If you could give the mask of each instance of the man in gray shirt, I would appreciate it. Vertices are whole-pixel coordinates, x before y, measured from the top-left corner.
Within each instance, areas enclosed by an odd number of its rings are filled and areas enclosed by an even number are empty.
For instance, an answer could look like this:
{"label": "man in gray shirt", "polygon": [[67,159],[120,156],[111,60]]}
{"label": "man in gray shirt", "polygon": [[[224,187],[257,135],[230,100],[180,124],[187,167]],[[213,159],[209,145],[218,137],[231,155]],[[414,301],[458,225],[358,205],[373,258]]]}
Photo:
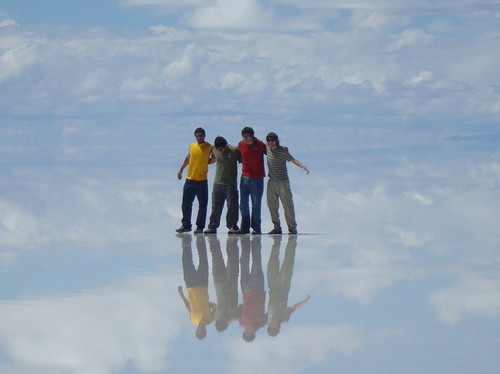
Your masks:
{"label": "man in gray shirt", "polygon": [[309,169],[299,161],[294,158],[288,151],[288,148],[279,146],[279,139],[277,133],[271,132],[266,136],[267,146],[267,161],[269,173],[269,178],[267,186],[267,202],[274,228],[268,234],[282,234],[282,230],[279,215],[279,200],[282,203],[288,228],[290,234],[297,234],[297,226],[294,209],[293,198],[287,171],[286,162],[289,161],[302,168],[309,174]]}
{"label": "man in gray shirt", "polygon": [[241,160],[241,155],[237,148],[229,145],[224,137],[219,136],[215,138],[211,157],[215,158],[216,162],[216,169],[212,194],[212,209],[207,230],[204,231],[205,234],[215,234],[219,225],[225,201],[227,201],[226,225],[230,233],[237,231],[238,229],[237,223],[239,218],[239,212],[237,182],[237,165]]}

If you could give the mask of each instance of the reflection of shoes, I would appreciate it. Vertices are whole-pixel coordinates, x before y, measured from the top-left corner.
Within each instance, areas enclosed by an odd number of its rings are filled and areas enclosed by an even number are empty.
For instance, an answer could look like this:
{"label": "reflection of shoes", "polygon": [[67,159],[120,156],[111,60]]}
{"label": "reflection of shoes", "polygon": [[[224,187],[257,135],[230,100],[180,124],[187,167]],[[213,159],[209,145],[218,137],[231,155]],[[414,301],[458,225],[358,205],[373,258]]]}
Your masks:
{"label": "reflection of shoes", "polygon": [[205,230],[204,233],[205,234],[213,234],[217,233],[217,230],[214,228],[209,228]]}
{"label": "reflection of shoes", "polygon": [[282,234],[282,230],[280,229],[275,228],[268,233],[269,235],[273,235]]}
{"label": "reflection of shoes", "polygon": [[195,234],[199,234],[203,233],[203,229],[202,228],[199,228],[195,229],[193,233]]}
{"label": "reflection of shoes", "polygon": [[239,229],[235,231],[234,230],[234,234],[239,234],[239,235],[243,234],[247,234],[251,233],[249,231],[249,229],[245,229],[241,228],[242,229]]}
{"label": "reflection of shoes", "polygon": [[297,229],[291,229],[290,231],[289,229],[289,234],[296,235],[297,233]]}
{"label": "reflection of shoes", "polygon": [[188,227],[183,225],[183,226],[179,227],[181,228],[176,229],[176,232],[180,233],[189,232],[191,231],[191,227]]}
{"label": "reflection of shoes", "polygon": [[261,234],[261,230],[259,229],[254,229],[251,234],[254,235],[259,235]]}

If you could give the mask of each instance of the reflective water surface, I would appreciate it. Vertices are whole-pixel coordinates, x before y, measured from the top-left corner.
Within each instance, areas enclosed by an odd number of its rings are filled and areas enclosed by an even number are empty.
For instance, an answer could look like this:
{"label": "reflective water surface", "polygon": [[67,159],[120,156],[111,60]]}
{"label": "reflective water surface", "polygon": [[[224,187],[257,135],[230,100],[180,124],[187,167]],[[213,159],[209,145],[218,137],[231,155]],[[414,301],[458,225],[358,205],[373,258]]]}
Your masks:
{"label": "reflective water surface", "polygon": [[[2,255],[0,327],[2,373],[90,373],[251,372],[422,373],[494,373],[499,365],[498,276],[497,255],[473,257],[472,252],[456,255],[426,251],[411,253],[393,248],[358,248],[348,244],[338,246],[330,235],[234,236],[222,233],[215,235],[166,235],[164,242],[111,242],[103,247],[90,243],[71,248],[61,245],[49,248],[33,248],[10,262],[8,252]],[[213,321],[206,321],[205,336],[197,336],[196,316],[190,316],[188,289],[207,289]],[[186,305],[179,292],[186,294]]]}

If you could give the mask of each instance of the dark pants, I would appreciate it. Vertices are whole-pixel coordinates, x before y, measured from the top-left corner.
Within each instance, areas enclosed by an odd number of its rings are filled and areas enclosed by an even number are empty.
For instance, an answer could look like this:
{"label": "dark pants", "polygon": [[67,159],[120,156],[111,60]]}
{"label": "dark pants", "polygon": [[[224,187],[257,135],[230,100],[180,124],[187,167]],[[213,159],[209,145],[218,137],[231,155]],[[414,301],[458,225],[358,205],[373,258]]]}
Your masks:
{"label": "dark pants", "polygon": [[184,239],[182,245],[183,249],[182,254],[183,274],[186,285],[187,288],[200,287],[208,287],[209,269],[207,251],[204,238],[199,236],[196,243],[198,254],[198,268],[195,267],[192,254],[191,241],[191,235],[188,238]]}
{"label": "dark pants", "polygon": [[212,211],[210,217],[208,228],[218,228],[220,224],[220,221],[225,201],[227,201],[227,207],[226,222],[227,228],[233,228],[237,227],[239,213],[238,208],[238,191],[236,185],[215,184],[214,182],[212,194]]}
{"label": "dark pants", "polygon": [[197,181],[186,179],[183,189],[182,206],[182,212],[183,216],[181,221],[183,226],[191,228],[191,220],[193,203],[196,196],[199,205],[196,223],[197,228],[201,229],[205,228],[208,200],[208,180],[201,181]]}
{"label": "dark pants", "polygon": [[[247,236],[246,237],[242,237],[241,242],[242,249],[240,261],[241,270],[240,283],[241,289],[243,293],[264,290],[265,285],[264,272],[263,272],[261,256],[261,244],[260,237],[258,236],[251,239]],[[252,257],[252,264],[250,268],[250,257]]]}
{"label": "dark pants", "polygon": [[[261,203],[264,189],[263,178],[253,178],[241,177],[240,184],[240,193],[241,197],[240,202],[240,208],[242,220],[241,221],[241,228],[247,230],[251,227],[256,230],[261,230]],[[250,198],[252,203],[251,214],[250,211],[249,202]]]}

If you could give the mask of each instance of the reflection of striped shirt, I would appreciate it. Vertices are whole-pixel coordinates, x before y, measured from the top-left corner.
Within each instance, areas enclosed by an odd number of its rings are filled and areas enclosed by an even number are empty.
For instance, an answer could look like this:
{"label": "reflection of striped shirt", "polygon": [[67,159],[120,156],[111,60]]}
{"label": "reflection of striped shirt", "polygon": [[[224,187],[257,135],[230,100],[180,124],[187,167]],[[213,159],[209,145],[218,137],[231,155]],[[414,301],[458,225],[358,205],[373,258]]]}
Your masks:
{"label": "reflection of striped shirt", "polygon": [[269,178],[274,179],[288,179],[288,175],[287,170],[286,161],[293,161],[294,157],[290,153],[280,146],[279,145],[277,149],[273,150],[267,145],[267,161],[269,172]]}

